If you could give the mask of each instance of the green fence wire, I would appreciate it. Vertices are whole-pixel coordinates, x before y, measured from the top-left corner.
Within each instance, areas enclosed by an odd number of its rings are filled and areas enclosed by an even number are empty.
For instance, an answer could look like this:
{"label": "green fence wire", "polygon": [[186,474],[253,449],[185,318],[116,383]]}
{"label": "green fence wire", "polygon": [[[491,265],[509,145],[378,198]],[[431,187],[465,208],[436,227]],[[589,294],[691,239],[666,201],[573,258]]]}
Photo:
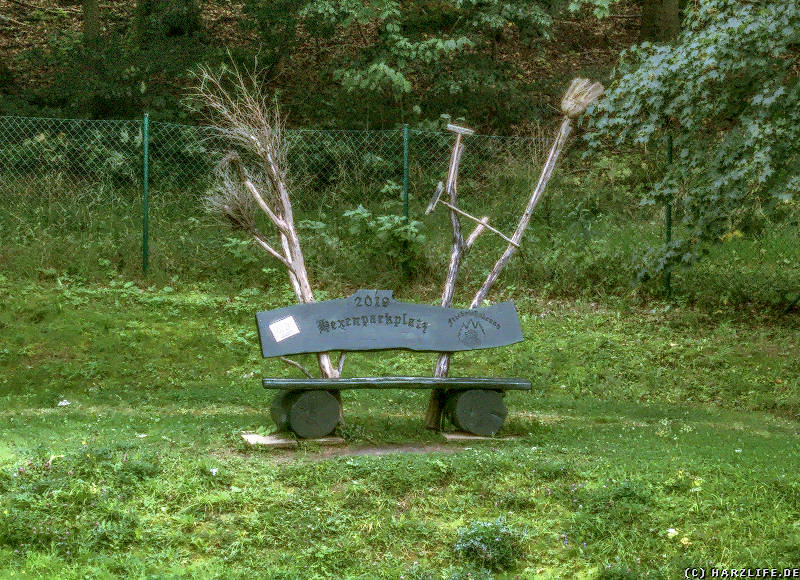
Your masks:
{"label": "green fence wire", "polygon": [[[151,121],[145,134],[145,120],[82,120],[14,117],[0,117],[0,264],[23,263],[42,276],[87,260],[99,268],[134,273],[149,259],[149,270],[177,275],[198,268],[212,273],[219,265],[220,244],[234,254],[238,243],[203,211],[203,197],[214,178],[214,168],[226,149],[210,128]],[[289,129],[284,133],[290,186],[298,218],[313,224],[341,220],[343,212],[362,205],[377,213],[404,215],[419,221],[437,182],[445,178],[453,134],[402,127],[392,130],[341,130]],[[635,260],[648,249],[664,244],[666,208],[635,209],[621,215],[586,204],[582,168],[562,163],[552,186],[536,214],[526,241],[536,248],[539,259],[524,261],[525,272],[517,272],[527,282],[556,293],[573,294],[583,285],[628,292],[633,285]],[[705,293],[721,300],[789,302],[800,292],[800,251],[798,241],[798,208],[796,202],[778,214],[763,215],[764,225],[753,232],[739,232],[712,249],[711,257],[689,271],[673,271],[671,285],[677,296],[696,297]],[[542,136],[493,136],[476,134],[466,138],[459,176],[460,205],[472,214],[490,216],[495,227],[511,232],[541,168],[551,140]],[[448,238],[446,214],[426,218],[426,227],[437,229],[441,241]],[[624,275],[610,282],[612,261]],[[681,234],[678,214],[672,232]]]}

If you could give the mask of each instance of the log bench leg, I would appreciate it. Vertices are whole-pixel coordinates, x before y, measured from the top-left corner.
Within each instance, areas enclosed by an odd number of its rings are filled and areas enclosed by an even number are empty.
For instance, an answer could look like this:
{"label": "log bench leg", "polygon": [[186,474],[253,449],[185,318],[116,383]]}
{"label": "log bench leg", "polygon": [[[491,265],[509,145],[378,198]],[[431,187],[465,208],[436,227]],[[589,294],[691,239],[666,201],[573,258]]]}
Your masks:
{"label": "log bench leg", "polygon": [[502,391],[478,389],[471,389],[449,393],[445,407],[446,416],[453,422],[456,427],[470,433],[485,436],[492,436],[501,428],[507,415],[507,409],[503,399],[504,395]]}
{"label": "log bench leg", "polygon": [[341,413],[341,406],[336,397],[328,391],[320,390],[293,390],[279,393],[273,400],[271,407],[271,416],[279,430],[290,430],[303,438],[318,438],[331,434],[339,420]]}

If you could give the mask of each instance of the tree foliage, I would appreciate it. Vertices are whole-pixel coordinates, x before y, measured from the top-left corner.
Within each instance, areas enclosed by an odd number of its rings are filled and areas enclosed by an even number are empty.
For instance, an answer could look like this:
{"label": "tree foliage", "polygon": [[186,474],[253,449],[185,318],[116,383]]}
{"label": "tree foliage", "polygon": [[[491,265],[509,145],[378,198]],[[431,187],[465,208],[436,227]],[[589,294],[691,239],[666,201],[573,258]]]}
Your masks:
{"label": "tree foliage", "polygon": [[[419,115],[428,104],[439,112],[463,114],[469,106],[492,107],[495,117],[506,117],[509,100],[501,95],[518,90],[520,84],[511,67],[497,60],[497,44],[511,33],[523,39],[536,38],[547,34],[551,21],[550,12],[555,9],[548,1],[531,2],[527,0],[418,0],[412,3],[395,0],[308,0],[300,2],[245,0],[245,27],[257,29],[269,51],[269,60],[273,66],[289,60],[301,39],[300,32],[314,42],[339,34],[356,38],[357,50],[338,53],[327,65],[327,71],[336,91],[344,88],[350,99],[371,106],[373,110],[401,108]],[[442,110],[442,103],[447,103],[451,106]]]}
{"label": "tree foliage", "polygon": [[[0,113],[23,112],[17,104],[29,103],[35,111],[57,116],[130,117],[148,109],[155,117],[181,119],[179,100],[189,82],[187,72],[200,64],[220,64],[228,50],[241,67],[258,57],[263,83],[279,92],[293,123],[373,128],[394,126],[398,121],[432,123],[442,114],[479,120],[482,129],[501,130],[547,111],[540,89],[532,100],[533,88],[556,86],[547,81],[532,81],[524,45],[532,45],[548,36],[554,16],[567,6],[567,0],[245,0],[239,9],[222,2],[201,3],[197,0],[137,0],[129,5],[104,6],[94,18],[84,18],[98,37],[89,44],[90,33],[82,34],[74,27],[61,27],[48,42],[24,54],[33,69],[49,71],[44,83],[19,83],[18,99],[0,99]],[[242,30],[231,28],[234,14]],[[543,56],[535,67],[546,66]]]}
{"label": "tree foliage", "polygon": [[30,49],[20,57],[33,64],[34,69],[48,72],[43,83],[29,83],[12,102],[0,98],[0,114],[41,114],[57,116],[64,115],[97,118],[139,117],[144,110],[173,118],[182,116],[178,101],[183,92],[181,81],[199,61],[218,59],[223,52],[210,47],[201,18],[202,12],[197,0],[138,0],[130,9],[130,18],[122,20],[108,5],[94,11],[97,3],[88,1],[83,3],[84,28],[82,33],[67,27],[55,30],[44,45]]}
{"label": "tree foliage", "polygon": [[754,210],[777,214],[782,204],[796,196],[800,187],[800,85],[798,81],[800,44],[800,4],[772,0],[760,3],[725,0],[701,0],[688,8],[679,37],[674,45],[640,44],[623,53],[612,85],[593,113],[586,138],[595,146],[610,141],[618,145],[637,144],[663,149],[665,134],[673,138],[675,158],[651,192],[643,200],[643,204],[658,204],[674,198],[681,213],[685,234],[669,243],[660,254],[652,256],[640,274],[645,278],[678,262],[691,263],[706,249],[704,242],[718,240],[747,227],[747,218]]}

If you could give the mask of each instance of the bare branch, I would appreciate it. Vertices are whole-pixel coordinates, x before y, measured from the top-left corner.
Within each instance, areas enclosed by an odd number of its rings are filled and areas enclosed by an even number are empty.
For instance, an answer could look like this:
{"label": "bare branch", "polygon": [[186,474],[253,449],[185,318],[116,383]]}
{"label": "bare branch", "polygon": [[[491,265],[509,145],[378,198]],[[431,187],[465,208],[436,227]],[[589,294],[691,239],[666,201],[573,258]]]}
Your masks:
{"label": "bare branch", "polygon": [[[259,191],[244,165],[241,158],[237,152],[233,151],[229,151],[223,158],[220,163],[220,168],[225,172],[229,168],[235,171],[241,183],[254,199],[259,207],[280,230],[284,232],[288,231],[288,227],[285,221],[273,211]],[[225,184],[228,189],[235,187],[234,184]]]}
{"label": "bare branch", "polygon": [[480,234],[485,230],[488,225],[489,220],[488,216],[483,216],[468,237],[465,243],[466,247],[469,248],[472,246]]}
{"label": "bare branch", "polygon": [[288,231],[288,227],[285,221],[276,215],[267,204],[256,188],[250,180],[245,180],[244,184],[259,206],[268,216],[273,223],[284,233]]}
{"label": "bare branch", "polygon": [[255,228],[255,213],[251,196],[241,185],[237,170],[232,165],[232,154],[227,154],[216,168],[216,181],[212,188],[207,192],[204,201],[206,209],[211,213],[227,218],[235,228],[249,232]]}
{"label": "bare branch", "polygon": [[280,261],[288,268],[289,272],[293,275],[294,269],[293,265],[287,261],[285,257],[279,253],[274,249],[265,241],[261,235],[255,232],[251,232],[254,238],[258,245],[262,247],[265,250],[271,255]]}
{"label": "bare branch", "polygon": [[[292,268],[289,272],[290,283],[294,291],[296,296],[300,297],[302,293],[297,277]],[[291,253],[287,237],[282,232],[280,237],[283,250],[287,261],[291,261],[292,259]]]}
{"label": "bare branch", "polygon": [[288,364],[297,368],[302,372],[309,378],[314,378],[314,376],[310,373],[306,367],[296,361],[283,356],[279,359],[287,364]]}
{"label": "bare branch", "polygon": [[[276,103],[271,101],[263,92],[253,73],[245,74],[234,63],[231,71],[214,72],[208,67],[202,67],[197,74],[198,85],[191,97],[204,104],[216,135],[242,152],[259,159],[267,171],[270,193],[267,203],[280,200],[279,181],[285,185],[284,172],[281,167],[285,165],[285,157],[282,146],[283,123]],[[231,79],[230,87],[223,79]]]}

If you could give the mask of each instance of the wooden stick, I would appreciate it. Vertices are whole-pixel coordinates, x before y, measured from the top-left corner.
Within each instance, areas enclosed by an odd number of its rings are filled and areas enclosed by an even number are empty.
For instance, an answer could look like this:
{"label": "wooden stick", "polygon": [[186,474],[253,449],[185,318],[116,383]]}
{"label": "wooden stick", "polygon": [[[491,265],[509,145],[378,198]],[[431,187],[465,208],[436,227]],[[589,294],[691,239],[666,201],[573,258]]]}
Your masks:
{"label": "wooden stick", "polygon": [[[457,131],[451,156],[446,189],[450,199],[450,214],[453,239],[449,267],[442,294],[441,306],[448,307],[452,304],[453,294],[462,256],[467,247],[462,235],[458,214],[453,210],[457,203],[457,183],[458,169],[463,151],[461,143],[462,131]],[[426,414],[425,423],[426,428],[438,431],[441,426],[441,410],[444,403],[445,393],[444,389],[432,389]],[[437,361],[434,372],[434,377],[446,377],[449,372],[449,362],[450,358],[448,353],[441,353]]]}
{"label": "wooden stick", "polygon": [[274,249],[256,232],[251,232],[256,242],[266,251],[271,255],[280,261],[286,266],[292,276],[293,274],[293,265],[283,256]]}
{"label": "wooden stick", "polygon": [[529,224],[530,218],[544,191],[552,175],[553,170],[568,137],[572,131],[570,118],[565,116],[537,184],[533,191],[512,238],[515,243],[510,243],[503,254],[497,261],[481,287],[476,294],[469,308],[478,307],[486,297],[502,271],[518,248],[524,234]]}
{"label": "wooden stick", "polygon": [[471,233],[468,237],[465,243],[468,248],[472,246],[477,238],[484,230],[488,225],[489,216],[485,216],[481,218],[478,224]]}
{"label": "wooden stick", "polygon": [[[482,220],[468,213],[445,201],[440,199],[441,195],[444,190],[444,185],[440,182],[439,182],[432,198],[425,212],[425,216],[431,214],[438,204],[444,205],[459,214],[481,225]],[[483,228],[488,229],[509,243],[514,243],[513,241],[498,230],[488,225],[488,223],[483,223]]]}
{"label": "wooden stick", "polygon": [[429,204],[426,209],[425,215],[429,215],[435,208],[439,201],[442,194],[444,190],[444,184],[439,180],[433,196]]}
{"label": "wooden stick", "polygon": [[462,210],[444,201],[438,202],[449,208],[453,211],[468,218],[492,232],[496,234],[509,243],[519,248],[518,244],[498,230],[487,224],[489,223],[483,223],[481,219],[477,218]]}
{"label": "wooden stick", "polygon": [[474,130],[469,128],[460,126],[453,124],[448,124],[446,127],[447,130],[454,133],[458,135],[470,135],[474,134]]}

